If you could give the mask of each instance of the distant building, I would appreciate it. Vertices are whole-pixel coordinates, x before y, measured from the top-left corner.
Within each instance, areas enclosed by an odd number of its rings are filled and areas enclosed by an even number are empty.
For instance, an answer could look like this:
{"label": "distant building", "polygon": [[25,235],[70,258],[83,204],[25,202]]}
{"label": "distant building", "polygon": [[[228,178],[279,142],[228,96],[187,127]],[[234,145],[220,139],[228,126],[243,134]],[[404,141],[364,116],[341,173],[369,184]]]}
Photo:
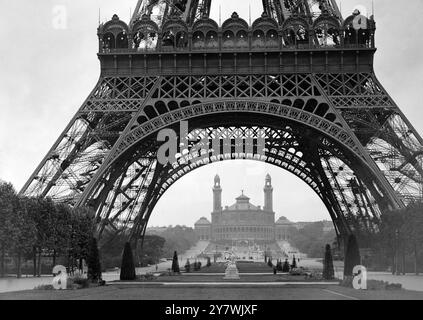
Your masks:
{"label": "distant building", "polygon": [[280,217],[277,222],[276,220],[275,227],[275,236],[276,240],[289,240],[290,236],[289,235],[290,231],[289,229],[295,226],[295,223],[294,223],[290,221],[285,217]]}
{"label": "distant building", "polygon": [[265,179],[264,194],[264,207],[257,206],[250,203],[250,198],[243,193],[237,198],[235,203],[230,206],[222,207],[222,190],[219,176],[215,176],[213,190],[213,211],[211,214],[211,223],[205,216],[195,223],[195,231],[199,239],[217,242],[244,241],[267,242],[273,242],[277,240],[286,240],[289,238],[288,229],[294,224],[286,218],[282,217],[275,223],[275,213],[273,210],[273,187],[271,181],[271,176],[267,175]]}
{"label": "distant building", "polygon": [[[335,230],[334,226],[332,221],[328,221],[324,220],[326,221],[321,221],[323,224],[323,232],[327,233]],[[292,225],[292,226],[296,228],[297,230],[301,230],[305,228],[305,227],[314,223],[317,223],[315,222],[297,222]]]}
{"label": "distant building", "polygon": [[151,234],[159,234],[163,233],[168,230],[168,227],[149,227],[147,230],[148,233]]}

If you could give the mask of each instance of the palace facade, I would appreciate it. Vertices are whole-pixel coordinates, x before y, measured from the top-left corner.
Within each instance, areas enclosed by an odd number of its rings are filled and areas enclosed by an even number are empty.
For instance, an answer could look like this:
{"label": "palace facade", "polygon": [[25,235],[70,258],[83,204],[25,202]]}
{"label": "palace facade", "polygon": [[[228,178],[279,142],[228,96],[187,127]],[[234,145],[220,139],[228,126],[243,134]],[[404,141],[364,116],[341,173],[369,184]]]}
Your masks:
{"label": "palace facade", "polygon": [[250,203],[250,198],[242,193],[231,206],[222,207],[222,189],[219,176],[215,176],[213,190],[213,210],[211,214],[211,223],[205,216],[195,223],[195,230],[199,239],[215,242],[249,241],[260,242],[272,242],[289,239],[289,229],[294,224],[284,217],[279,218],[275,223],[275,213],[273,210],[273,189],[271,176],[267,175],[265,179],[264,194],[264,207],[257,206]]}

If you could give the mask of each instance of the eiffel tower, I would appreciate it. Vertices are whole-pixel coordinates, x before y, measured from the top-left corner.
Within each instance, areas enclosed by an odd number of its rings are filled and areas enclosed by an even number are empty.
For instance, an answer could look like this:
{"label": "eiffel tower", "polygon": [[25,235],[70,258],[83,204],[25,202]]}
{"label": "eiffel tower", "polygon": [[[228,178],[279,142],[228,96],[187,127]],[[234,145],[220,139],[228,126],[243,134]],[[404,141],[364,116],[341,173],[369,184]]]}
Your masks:
{"label": "eiffel tower", "polygon": [[[359,228],[376,231],[383,211],[403,207],[421,197],[423,170],[423,140],[377,79],[373,67],[376,25],[373,16],[366,18],[357,10],[349,17],[343,18],[335,0],[263,0],[263,15],[252,23],[248,23],[235,13],[221,24],[210,18],[211,0],[139,0],[131,21],[127,24],[116,16],[98,27],[101,73],[98,83],[20,192],[29,196],[47,197],[76,206],[89,206],[96,210],[99,234],[130,232],[132,239],[143,238],[153,209],[165,192],[182,177],[196,169],[214,162],[236,159],[261,161],[285,169],[304,181],[322,200],[331,216],[339,236],[349,235]],[[158,151],[163,144],[158,138],[158,133],[167,128],[178,132],[182,122],[188,123],[188,136],[177,136],[187,152],[180,152],[173,162],[165,163],[158,162]],[[191,157],[199,129],[206,133],[211,152],[197,157]]]}

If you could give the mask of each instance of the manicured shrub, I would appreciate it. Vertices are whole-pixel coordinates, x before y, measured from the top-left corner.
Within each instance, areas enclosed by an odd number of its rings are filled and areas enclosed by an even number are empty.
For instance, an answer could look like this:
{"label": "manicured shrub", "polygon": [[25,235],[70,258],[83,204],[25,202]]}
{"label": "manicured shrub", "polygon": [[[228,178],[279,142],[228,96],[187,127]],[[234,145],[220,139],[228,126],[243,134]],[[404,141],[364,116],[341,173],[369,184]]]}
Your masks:
{"label": "manicured shrub", "polygon": [[326,245],[325,254],[324,264],[323,273],[323,278],[326,280],[332,280],[335,278],[333,262],[332,251],[330,245]]}
{"label": "manicured shrub", "polygon": [[172,263],[172,268],[171,268],[174,273],[180,273],[180,269],[179,265],[177,252],[175,250],[174,255]]}
{"label": "manicured shrub", "polygon": [[284,264],[283,265],[282,272],[285,273],[289,273],[290,271],[290,266],[288,260],[289,259],[286,259]]}
{"label": "manicured shrub", "polygon": [[123,252],[121,269],[120,278],[121,281],[131,281],[136,279],[135,265],[131,245],[128,241],[125,245],[124,252]]}
{"label": "manicured shrub", "polygon": [[281,260],[278,260],[277,266],[276,267],[278,272],[282,272],[283,270],[283,265]]}
{"label": "manicured shrub", "polygon": [[292,262],[291,269],[296,269],[297,267],[297,262],[295,256],[293,256],[293,261]]}

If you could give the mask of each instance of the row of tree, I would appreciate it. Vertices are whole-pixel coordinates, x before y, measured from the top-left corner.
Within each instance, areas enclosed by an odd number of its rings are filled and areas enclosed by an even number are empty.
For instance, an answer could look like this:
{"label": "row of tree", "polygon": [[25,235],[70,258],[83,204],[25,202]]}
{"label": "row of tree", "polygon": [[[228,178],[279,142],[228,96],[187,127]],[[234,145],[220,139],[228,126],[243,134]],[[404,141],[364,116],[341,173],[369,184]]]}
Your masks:
{"label": "row of tree", "polygon": [[421,264],[423,256],[423,203],[415,203],[403,209],[387,212],[382,215],[381,223],[379,228],[379,232],[372,238],[372,246],[374,251],[387,258],[386,264],[391,265],[392,273],[398,273],[415,272],[416,274],[423,271],[423,265]]}
{"label": "row of tree", "polygon": [[179,226],[170,226],[164,230],[160,232],[156,232],[147,230],[147,235],[155,235],[165,239],[165,242],[161,251],[162,257],[168,258],[172,257],[175,251],[180,252],[184,252],[188,250],[197,243],[197,236],[193,228],[177,225]]}
{"label": "row of tree", "polygon": [[315,222],[305,226],[299,230],[295,227],[291,227],[288,232],[290,236],[289,242],[302,253],[306,254],[310,257],[317,258],[323,258],[323,246],[328,243],[332,244],[336,237],[336,232],[333,230],[325,232],[323,222]]}
{"label": "row of tree", "polygon": [[93,213],[87,208],[73,208],[64,204],[57,204],[47,198],[30,198],[18,195],[11,184],[0,182],[0,275],[4,276],[6,272],[6,260],[15,260],[15,269],[17,276],[21,277],[22,271],[21,266],[24,261],[33,260],[33,276],[41,276],[42,257],[50,258],[52,267],[55,266],[58,258],[64,258],[71,272],[76,268],[82,269],[82,261],[87,258],[89,243],[93,239],[94,224]]}

